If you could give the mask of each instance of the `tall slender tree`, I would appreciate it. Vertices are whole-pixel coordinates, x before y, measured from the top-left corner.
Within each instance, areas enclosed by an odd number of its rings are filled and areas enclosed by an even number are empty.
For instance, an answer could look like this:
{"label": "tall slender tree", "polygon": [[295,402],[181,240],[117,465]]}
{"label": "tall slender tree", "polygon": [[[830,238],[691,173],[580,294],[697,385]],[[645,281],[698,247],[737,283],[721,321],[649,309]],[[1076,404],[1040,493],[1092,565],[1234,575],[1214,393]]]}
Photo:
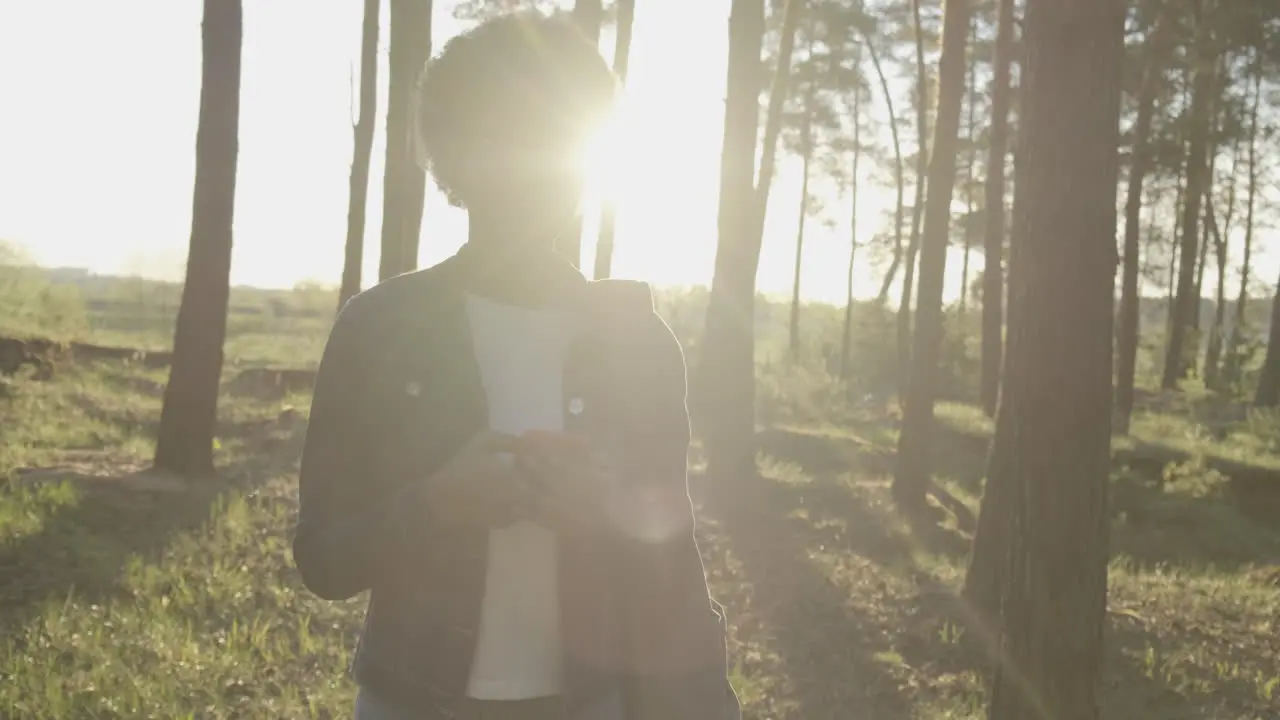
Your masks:
{"label": "tall slender tree", "polygon": [[917,139],[915,194],[912,211],[911,228],[906,254],[897,320],[898,365],[900,373],[899,382],[899,394],[903,393],[906,385],[905,379],[910,367],[912,312],[912,303],[920,242],[929,166],[928,128],[929,108],[928,79],[924,48],[924,30],[920,4],[921,0],[911,0],[916,61],[916,83],[915,92]]}
{"label": "tall slender tree", "polygon": [[964,102],[966,110],[965,133],[965,143],[966,149],[964,191],[966,210],[961,230],[963,251],[962,258],[961,285],[958,306],[958,315],[963,319],[967,309],[969,290],[970,258],[972,249],[972,229],[976,208],[974,186],[974,177],[977,141],[976,130],[976,57],[972,56],[973,47],[977,39],[977,13],[971,12],[968,44],[967,77]]}
{"label": "tall slender tree", "polygon": [[983,408],[988,416],[995,416],[1003,343],[1003,302],[1004,288],[1003,251],[1005,239],[1005,165],[1009,135],[1010,87],[1011,66],[1014,50],[1014,0],[999,0],[996,38],[991,89],[991,124],[984,189],[984,205],[986,221],[984,227],[984,267],[982,281],[981,366],[980,389]]}
{"label": "tall slender tree", "polygon": [[764,0],[733,0],[729,25],[729,54],[719,206],[719,236],[698,372],[699,409],[706,418],[704,434],[708,448],[708,474],[717,481],[744,477],[754,471],[755,384],[754,331],[755,278],[761,249],[765,206],[774,171],[776,146],[781,127],[796,27],[804,4],[803,0],[787,0],[777,65],[770,94],[758,179],[753,180],[758,124],[759,78],[764,22]]}
{"label": "tall slender tree", "polygon": [[1134,401],[1134,390],[1139,329],[1139,276],[1140,226],[1144,183],[1151,157],[1150,139],[1158,89],[1168,53],[1171,49],[1172,23],[1166,18],[1163,6],[1148,35],[1144,52],[1143,76],[1137,97],[1137,112],[1132,132],[1133,142],[1127,185],[1125,216],[1124,251],[1122,265],[1122,287],[1118,323],[1118,368],[1116,381],[1117,431],[1128,433]]}
{"label": "tall slender tree", "polygon": [[[616,202],[611,197],[602,207],[599,231],[594,263],[594,278],[599,279],[607,278],[611,276],[616,231]],[[635,0],[619,0],[617,8],[617,20],[613,69],[620,82],[625,84],[629,69],[630,49],[634,24]]]}
{"label": "tall slender tree", "polygon": [[[602,0],[576,0],[573,7],[573,17],[587,39],[595,46],[599,45],[603,21],[603,11]],[[557,241],[557,249],[577,267],[581,267],[582,259],[583,218],[580,214],[574,216]]]}
{"label": "tall slender tree", "polygon": [[1006,475],[1015,497],[1007,507],[1010,529],[999,635],[1001,650],[987,716],[993,720],[1097,718],[1107,588],[1113,317],[1120,96],[1125,10],[1122,0],[1028,0],[1024,28],[1027,51],[1020,120],[1023,134],[1018,182],[1026,201],[1018,206],[1011,266],[1009,336],[988,477]]}
{"label": "tall slender tree", "polygon": [[353,156],[349,181],[348,218],[344,262],[340,291],[339,308],[361,290],[366,211],[377,97],[377,49],[379,34],[380,0],[364,0],[360,62],[358,117],[353,127]]}
{"label": "tall slender tree", "polygon": [[[1197,63],[1193,75],[1184,198],[1181,226],[1182,237],[1179,250],[1179,274],[1162,380],[1162,389],[1174,390],[1193,364],[1194,355],[1187,341],[1188,332],[1197,324],[1200,304],[1196,287],[1197,260],[1199,245],[1201,202],[1209,179],[1206,164],[1212,119],[1210,98],[1215,86],[1215,61],[1211,54],[1209,38],[1201,20],[1193,50]],[[1203,15],[1202,0],[1194,0],[1194,8]]]}
{"label": "tall slender tree", "polygon": [[242,33],[242,6],[240,0],[204,0],[202,30],[202,71],[191,233],[183,292],[176,323],[171,371],[164,393],[155,458],[156,468],[190,477],[212,475],[218,392],[227,320],[238,148]]}
{"label": "tall slender tree", "polygon": [[1253,82],[1249,114],[1248,145],[1247,153],[1248,173],[1247,179],[1242,263],[1240,271],[1240,284],[1235,309],[1234,319],[1226,356],[1224,371],[1225,380],[1230,384],[1238,381],[1243,360],[1241,356],[1246,320],[1246,310],[1249,299],[1249,285],[1251,268],[1258,175],[1257,148],[1258,130],[1258,112],[1261,95],[1262,71],[1256,51],[1252,64]]}
{"label": "tall slender tree", "polygon": [[382,281],[417,267],[420,232],[425,198],[425,171],[417,164],[414,149],[415,88],[418,77],[431,53],[432,0],[389,0],[390,8],[388,104],[386,122],[386,154],[384,171],[383,208],[379,277]]}
{"label": "tall slender tree", "polygon": [[806,58],[804,69],[804,93],[801,105],[801,153],[802,169],[801,192],[793,275],[793,284],[789,323],[789,350],[793,360],[798,359],[800,354],[800,299],[806,222],[810,209],[810,188],[811,166],[814,154],[813,117],[816,92],[816,70],[814,54],[815,37],[815,24],[811,19],[808,24]]}
{"label": "tall slender tree", "polygon": [[894,214],[894,244],[891,263],[884,276],[876,301],[882,305],[886,303],[898,269],[902,263],[904,250],[903,240],[905,208],[905,170],[898,125],[898,119],[894,106],[892,93],[872,35],[865,25],[861,25],[861,32],[863,40],[877,77],[886,106],[894,154],[895,199]]}
{"label": "tall slender tree", "polygon": [[[853,141],[850,180],[850,245],[846,284],[846,299],[844,315],[840,361],[840,377],[847,382],[852,378],[852,368],[850,357],[852,344],[854,297],[854,280],[855,262],[858,245],[858,183],[862,145],[861,133],[862,123],[862,110],[861,101],[863,90],[860,80],[855,86],[851,110],[853,130]],[[860,46],[855,56],[854,67],[860,71],[861,65],[861,50]]]}
{"label": "tall slender tree", "polygon": [[944,7],[942,46],[939,63],[939,98],[929,175],[920,260],[920,276],[909,378],[904,394],[904,413],[898,448],[898,462],[893,488],[895,499],[903,509],[923,509],[930,472],[930,453],[934,405],[943,331],[942,301],[951,216],[951,206],[956,176],[960,114],[965,92],[966,44],[969,32],[970,10],[969,0],[946,0]]}

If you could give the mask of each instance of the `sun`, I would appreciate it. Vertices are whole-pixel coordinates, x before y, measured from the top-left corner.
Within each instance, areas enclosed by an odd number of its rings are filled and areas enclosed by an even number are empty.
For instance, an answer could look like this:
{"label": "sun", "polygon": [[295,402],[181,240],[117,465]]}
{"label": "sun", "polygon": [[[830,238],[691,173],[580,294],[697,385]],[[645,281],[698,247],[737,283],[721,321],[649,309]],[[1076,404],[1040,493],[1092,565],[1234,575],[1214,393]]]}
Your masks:
{"label": "sun", "polygon": [[632,197],[643,179],[642,167],[643,147],[636,123],[637,113],[624,92],[614,108],[585,143],[583,154],[587,180],[585,201],[588,208],[602,208],[609,204],[617,205]]}

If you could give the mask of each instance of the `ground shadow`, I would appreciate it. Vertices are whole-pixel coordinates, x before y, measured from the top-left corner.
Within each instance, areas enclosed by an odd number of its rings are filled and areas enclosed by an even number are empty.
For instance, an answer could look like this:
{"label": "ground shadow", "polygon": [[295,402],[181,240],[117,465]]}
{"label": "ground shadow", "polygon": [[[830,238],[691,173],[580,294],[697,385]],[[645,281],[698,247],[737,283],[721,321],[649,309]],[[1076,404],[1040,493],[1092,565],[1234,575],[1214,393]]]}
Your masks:
{"label": "ground shadow", "polygon": [[21,636],[21,629],[40,615],[49,603],[62,601],[72,594],[91,602],[104,602],[121,592],[120,571],[134,556],[154,560],[176,535],[196,528],[208,520],[212,506],[227,492],[250,490],[260,481],[286,472],[296,463],[306,425],[288,412],[269,427],[260,427],[243,438],[224,440],[224,444],[241,443],[231,460],[220,465],[217,479],[189,482],[142,470],[137,463],[103,460],[91,471],[75,464],[26,471],[10,480],[10,488],[0,487],[0,492],[36,493],[40,484],[68,482],[76,489],[77,501],[45,508],[38,530],[0,543],[0,641]]}
{"label": "ground shadow", "polygon": [[[856,537],[862,546],[848,549],[880,563],[898,566],[909,560],[912,552],[919,550],[954,558],[962,557],[970,551],[968,537],[929,518],[901,517],[891,504],[856,493],[850,481],[854,478],[883,478],[886,483],[893,470],[894,456],[892,451],[853,436],[824,435],[774,428],[757,433],[759,447],[765,454],[797,464],[812,481],[799,485],[775,485],[771,490],[777,500],[790,507],[805,507],[812,523],[795,523],[799,532],[822,532],[824,528],[848,527],[850,537]],[[931,491],[945,508],[954,515],[958,526],[967,531],[977,523],[971,512],[942,488],[934,486]]]}
{"label": "ground shadow", "polygon": [[[774,482],[753,477],[734,489],[739,501],[719,502],[710,516],[722,530],[729,554],[742,565],[740,581],[749,586],[741,594],[751,596],[750,612],[760,623],[747,632],[769,633],[771,649],[780,655],[785,674],[784,687],[774,688],[752,708],[757,717],[839,718],[876,720],[911,717],[911,704],[880,655],[888,651],[882,625],[859,612],[862,603],[875,601],[871,595],[851,597],[849,591],[833,582],[811,559],[809,548],[814,539],[797,532],[798,522],[788,518],[771,493]],[[750,657],[741,663],[748,676],[756,669]],[[729,607],[731,619],[736,608]]]}

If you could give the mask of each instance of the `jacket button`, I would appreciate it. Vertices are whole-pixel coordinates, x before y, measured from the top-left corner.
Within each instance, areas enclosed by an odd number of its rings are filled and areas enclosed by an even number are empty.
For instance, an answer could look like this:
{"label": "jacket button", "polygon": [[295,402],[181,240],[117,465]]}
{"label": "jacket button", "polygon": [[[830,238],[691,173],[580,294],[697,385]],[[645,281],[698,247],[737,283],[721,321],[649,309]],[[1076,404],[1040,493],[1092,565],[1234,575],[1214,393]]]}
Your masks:
{"label": "jacket button", "polygon": [[584,409],[584,403],[581,398],[575,397],[570,400],[568,406],[569,413],[573,415],[580,415]]}

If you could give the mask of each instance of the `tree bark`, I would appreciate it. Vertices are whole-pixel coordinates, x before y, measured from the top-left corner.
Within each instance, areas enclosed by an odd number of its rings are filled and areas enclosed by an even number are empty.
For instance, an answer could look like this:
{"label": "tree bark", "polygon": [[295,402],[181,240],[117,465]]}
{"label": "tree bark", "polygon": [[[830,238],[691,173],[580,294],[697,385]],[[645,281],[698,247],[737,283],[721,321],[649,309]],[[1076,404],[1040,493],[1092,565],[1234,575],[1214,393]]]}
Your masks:
{"label": "tree bark", "polygon": [[904,412],[897,453],[897,468],[893,486],[894,497],[901,508],[908,511],[923,509],[929,480],[933,414],[943,329],[942,301],[957,158],[960,112],[965,92],[966,43],[969,30],[969,0],[945,0],[942,41],[939,65],[939,97],[932,157],[927,181],[928,191],[920,258],[920,277],[909,379],[904,394]]}
{"label": "tree bark", "polygon": [[1028,0],[1025,21],[1027,59],[1022,109],[1025,203],[1014,220],[1019,225],[1011,272],[1011,315],[1001,398],[989,475],[1003,475],[1013,490],[1006,577],[1003,585],[1000,637],[1003,661],[996,668],[988,715],[991,720],[1025,720],[1029,718],[1096,719],[1107,589],[1113,313],[1121,67],[1123,62],[1124,4],[1118,0]]}
{"label": "tree bark", "polygon": [[1181,227],[1182,237],[1180,251],[1178,284],[1174,300],[1175,306],[1166,351],[1165,365],[1162,380],[1162,389],[1175,390],[1179,381],[1186,377],[1190,367],[1194,362],[1194,347],[1187,348],[1189,331],[1195,327],[1200,307],[1195,284],[1200,228],[1200,204],[1208,181],[1206,159],[1211,124],[1210,95],[1214,86],[1214,64],[1202,61],[1194,73],[1184,199]]}
{"label": "tree bark", "polygon": [[907,247],[897,320],[898,366],[899,370],[898,387],[899,396],[903,397],[907,391],[907,381],[911,360],[912,297],[915,292],[914,284],[921,239],[921,229],[929,168],[928,131],[928,76],[925,64],[923,30],[920,6],[920,0],[912,0],[917,68],[916,99],[917,144],[915,196],[912,211],[910,239]]}
{"label": "tree bark", "polygon": [[[841,379],[848,383],[852,376],[851,360],[854,298],[854,280],[855,260],[858,243],[858,179],[861,151],[861,85],[855,85],[852,114],[853,128],[853,153],[851,173],[850,202],[850,249],[846,285],[846,303],[844,315],[841,351],[840,372]],[[854,67],[861,68],[860,53]]]}
{"label": "tree bark", "polygon": [[1259,407],[1276,407],[1280,402],[1280,281],[1278,281],[1276,293],[1273,298],[1267,348],[1255,396],[1254,404]]}
{"label": "tree bark", "polygon": [[769,102],[759,177],[754,187],[752,182],[758,125],[759,72],[764,26],[764,0],[733,0],[730,22],[729,55],[719,209],[719,235],[712,286],[709,297],[698,383],[703,395],[699,408],[707,417],[704,435],[708,452],[708,475],[716,485],[754,473],[755,459],[754,426],[755,415],[754,312],[756,275],[761,248],[765,202],[772,177],[796,27],[803,0],[787,0],[781,46]]}
{"label": "tree bark", "polygon": [[1238,134],[1233,144],[1231,165],[1226,195],[1226,208],[1221,226],[1217,223],[1211,195],[1205,198],[1206,218],[1213,243],[1216,273],[1214,314],[1206,347],[1203,374],[1206,387],[1213,389],[1221,389],[1221,359],[1224,343],[1226,283],[1226,266],[1228,259],[1228,245],[1234,217],[1240,149],[1239,144],[1240,139]]}
{"label": "tree bark", "polygon": [[[594,279],[603,279],[611,276],[616,230],[616,198],[611,198],[603,204],[596,251],[594,261]],[[629,69],[629,59],[635,12],[635,0],[619,0],[613,67],[614,72],[621,83],[625,84]]]}
{"label": "tree bark", "polygon": [[1206,348],[1204,367],[1204,381],[1207,388],[1216,389],[1219,381],[1219,364],[1222,348],[1222,330],[1225,317],[1225,298],[1227,251],[1227,242],[1226,233],[1229,232],[1230,222],[1226,221],[1222,230],[1217,225],[1212,202],[1206,198],[1206,221],[1211,233],[1214,249],[1217,274],[1214,314]]}
{"label": "tree bark", "polygon": [[1014,50],[1014,0],[999,0],[997,28],[991,95],[991,133],[984,193],[986,219],[984,237],[984,261],[982,299],[981,368],[980,384],[982,405],[988,416],[995,416],[1003,348],[1003,297],[1004,291],[1003,250],[1005,239],[1005,171],[1009,126],[1011,62]]}
{"label": "tree bark", "polygon": [[425,198],[425,172],[416,162],[414,150],[414,116],[416,81],[431,52],[431,0],[390,0],[388,107],[386,121],[386,154],[384,172],[383,208],[379,278],[383,280],[416,269],[420,239],[420,230]]}
{"label": "tree bark", "polygon": [[348,219],[344,261],[338,309],[361,290],[368,187],[376,108],[377,84],[377,48],[379,33],[380,0],[364,0],[360,62],[360,86],[358,106],[358,118],[353,129],[353,155],[349,184]]}
{"label": "tree bark", "polygon": [[1137,100],[1137,115],[1133,130],[1132,158],[1128,175],[1125,211],[1125,226],[1118,341],[1119,349],[1116,385],[1117,431],[1127,435],[1133,410],[1140,313],[1139,279],[1141,216],[1144,180],[1151,160],[1150,137],[1154,113],[1155,100],[1165,62],[1169,31],[1162,12],[1151,29],[1144,54],[1146,58],[1142,81]]}
{"label": "tree bark", "polygon": [[189,477],[213,476],[213,445],[216,428],[217,402],[227,320],[238,148],[242,34],[242,6],[239,0],[205,0],[202,27],[202,71],[191,233],[182,297],[177,317],[170,374],[164,393],[154,464],[159,469]]}
{"label": "tree bark", "polygon": [[812,115],[815,87],[813,72],[814,26],[809,23],[808,43],[806,60],[808,64],[805,94],[802,106],[803,117],[801,123],[802,182],[793,277],[793,290],[791,302],[789,324],[789,351],[793,361],[799,360],[801,347],[800,330],[800,300],[805,232],[810,197],[809,188],[811,163],[814,150],[812,132]]}
{"label": "tree bark", "polygon": [[893,146],[895,163],[895,184],[896,192],[894,222],[894,248],[890,266],[887,270],[877,297],[877,302],[881,305],[886,303],[904,252],[903,242],[905,175],[897,118],[893,103],[893,97],[871,35],[866,29],[862,28],[861,33],[874,69],[878,78],[886,105]]}
{"label": "tree bark", "polygon": [[[593,46],[598,48],[603,20],[603,8],[601,0],[576,0],[573,9],[573,18],[582,30],[585,36]],[[575,267],[582,268],[583,216],[578,212],[571,220],[566,228],[556,242],[556,249],[571,261]]]}
{"label": "tree bark", "polygon": [[1247,307],[1249,300],[1249,282],[1251,269],[1255,207],[1258,175],[1256,150],[1258,129],[1258,109],[1261,93],[1261,70],[1255,66],[1249,126],[1248,155],[1248,177],[1246,193],[1246,209],[1243,253],[1239,291],[1237,298],[1233,325],[1224,368],[1224,381],[1234,384],[1239,381],[1242,368],[1241,348],[1244,340]]}
{"label": "tree bark", "polygon": [[[961,331],[964,331],[963,319],[966,313],[969,291],[970,258],[972,246],[972,226],[975,209],[974,186],[974,173],[976,161],[976,58],[967,58],[966,62],[968,70],[965,92],[965,104],[967,109],[966,128],[966,172],[964,190],[966,205],[965,221],[962,228],[963,251],[960,295],[958,305],[958,313],[961,319]],[[976,39],[977,15],[971,12],[967,46],[971,48]]]}

